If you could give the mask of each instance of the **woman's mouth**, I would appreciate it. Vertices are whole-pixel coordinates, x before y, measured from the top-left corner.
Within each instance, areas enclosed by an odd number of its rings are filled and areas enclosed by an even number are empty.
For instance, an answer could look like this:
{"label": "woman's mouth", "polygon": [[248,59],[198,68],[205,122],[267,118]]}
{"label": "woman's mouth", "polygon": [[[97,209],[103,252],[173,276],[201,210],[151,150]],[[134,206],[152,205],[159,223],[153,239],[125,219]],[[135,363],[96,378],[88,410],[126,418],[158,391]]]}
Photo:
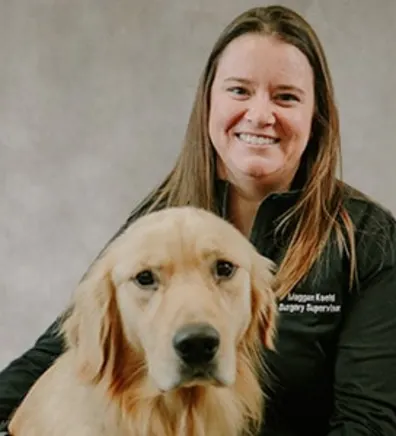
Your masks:
{"label": "woman's mouth", "polygon": [[239,133],[235,135],[238,139],[248,144],[252,145],[256,145],[260,146],[265,145],[272,145],[276,144],[280,142],[280,140],[281,139],[263,135],[257,135],[245,133]]}

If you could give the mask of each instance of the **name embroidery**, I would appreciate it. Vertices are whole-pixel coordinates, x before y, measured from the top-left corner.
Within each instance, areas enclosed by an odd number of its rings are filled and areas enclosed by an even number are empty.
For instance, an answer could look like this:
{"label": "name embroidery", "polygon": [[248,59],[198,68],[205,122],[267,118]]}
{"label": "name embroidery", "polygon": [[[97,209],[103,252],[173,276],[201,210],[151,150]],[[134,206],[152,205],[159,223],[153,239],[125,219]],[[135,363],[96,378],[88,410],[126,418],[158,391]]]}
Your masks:
{"label": "name embroidery", "polygon": [[341,305],[336,304],[336,293],[331,293],[323,294],[319,293],[313,294],[301,294],[291,293],[281,302],[279,304],[278,308],[280,312],[295,313],[315,313],[313,314],[322,313],[339,313],[341,310]]}

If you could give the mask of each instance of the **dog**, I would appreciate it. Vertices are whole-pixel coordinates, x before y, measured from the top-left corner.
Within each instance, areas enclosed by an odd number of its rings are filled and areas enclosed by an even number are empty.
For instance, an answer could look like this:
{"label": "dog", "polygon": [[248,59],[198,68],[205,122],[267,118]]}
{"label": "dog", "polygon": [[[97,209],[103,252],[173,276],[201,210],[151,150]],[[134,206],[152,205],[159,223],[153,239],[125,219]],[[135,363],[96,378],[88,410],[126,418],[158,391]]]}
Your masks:
{"label": "dog", "polygon": [[264,395],[260,382],[261,375],[266,373],[261,357],[264,348],[275,350],[277,307],[273,291],[274,263],[258,253],[250,242],[232,224],[210,212],[192,206],[169,208],[147,214],[137,219],[104,250],[78,285],[73,295],[70,313],[62,324],[61,333],[65,340],[65,351],[33,386],[13,416],[9,428],[13,436],[238,436],[257,432],[263,420]]}

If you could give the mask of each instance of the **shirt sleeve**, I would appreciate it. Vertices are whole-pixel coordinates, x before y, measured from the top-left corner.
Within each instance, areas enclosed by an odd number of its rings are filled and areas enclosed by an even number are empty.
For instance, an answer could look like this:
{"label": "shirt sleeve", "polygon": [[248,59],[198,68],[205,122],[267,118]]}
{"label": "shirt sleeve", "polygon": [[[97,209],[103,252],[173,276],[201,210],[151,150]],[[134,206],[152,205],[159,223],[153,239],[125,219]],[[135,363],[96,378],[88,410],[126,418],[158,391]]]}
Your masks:
{"label": "shirt sleeve", "polygon": [[5,430],[8,422],[12,413],[20,404],[30,388],[61,353],[63,348],[63,341],[58,332],[59,318],[40,336],[32,347],[19,357],[14,360],[4,369],[0,373],[0,430]]}
{"label": "shirt sleeve", "polygon": [[344,311],[344,319],[339,339],[334,371],[334,407],[329,429],[328,436],[396,436],[396,257],[396,239],[395,224],[392,218],[387,215],[386,219],[372,220],[373,225],[367,225],[362,232],[357,248],[358,273],[361,278],[359,288],[350,291],[347,300],[347,306]]}

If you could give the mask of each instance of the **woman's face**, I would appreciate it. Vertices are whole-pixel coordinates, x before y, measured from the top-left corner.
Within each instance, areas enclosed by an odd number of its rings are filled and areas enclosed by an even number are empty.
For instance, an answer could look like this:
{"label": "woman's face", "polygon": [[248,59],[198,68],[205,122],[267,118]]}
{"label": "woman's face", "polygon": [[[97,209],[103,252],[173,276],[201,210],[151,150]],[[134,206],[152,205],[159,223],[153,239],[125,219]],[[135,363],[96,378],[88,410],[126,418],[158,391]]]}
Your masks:
{"label": "woman's face", "polygon": [[279,189],[287,189],[296,172],[310,136],[315,101],[313,71],[305,55],[293,45],[285,43],[274,37],[249,33],[234,39],[226,48],[220,58],[211,90],[209,125],[209,136],[218,156],[218,175],[237,183],[244,183],[248,179],[264,185],[268,184]]}

